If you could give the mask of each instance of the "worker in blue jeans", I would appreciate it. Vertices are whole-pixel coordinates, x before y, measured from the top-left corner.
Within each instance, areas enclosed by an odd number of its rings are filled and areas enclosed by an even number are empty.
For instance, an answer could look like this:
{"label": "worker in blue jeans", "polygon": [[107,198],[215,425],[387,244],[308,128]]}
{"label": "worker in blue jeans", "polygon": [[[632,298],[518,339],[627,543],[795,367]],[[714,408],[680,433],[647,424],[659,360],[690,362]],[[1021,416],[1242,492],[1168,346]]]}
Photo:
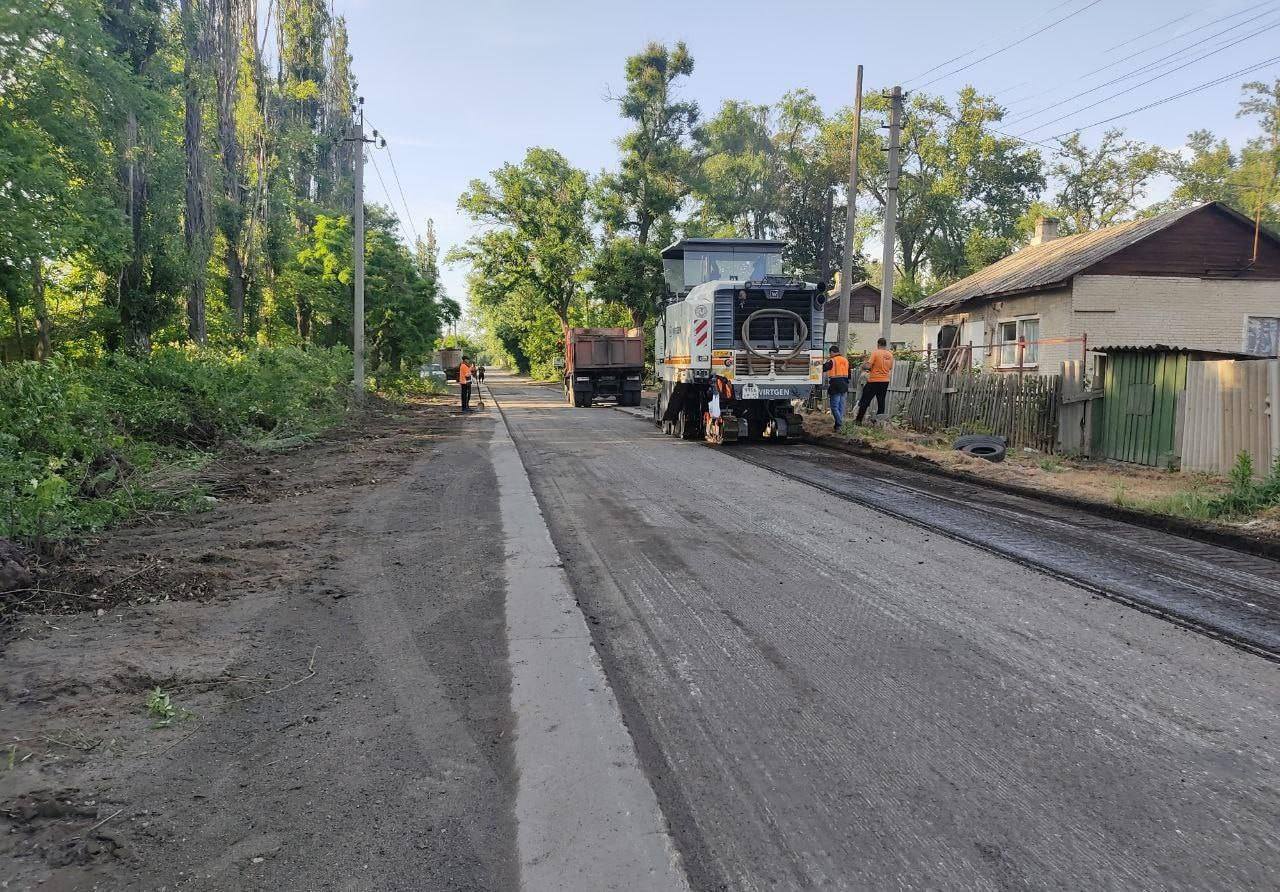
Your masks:
{"label": "worker in blue jeans", "polygon": [[830,349],[830,358],[823,366],[823,370],[828,376],[828,384],[829,402],[834,422],[835,430],[839,431],[843,422],[850,379],[850,364],[848,359],[842,354],[838,345],[833,345]]}

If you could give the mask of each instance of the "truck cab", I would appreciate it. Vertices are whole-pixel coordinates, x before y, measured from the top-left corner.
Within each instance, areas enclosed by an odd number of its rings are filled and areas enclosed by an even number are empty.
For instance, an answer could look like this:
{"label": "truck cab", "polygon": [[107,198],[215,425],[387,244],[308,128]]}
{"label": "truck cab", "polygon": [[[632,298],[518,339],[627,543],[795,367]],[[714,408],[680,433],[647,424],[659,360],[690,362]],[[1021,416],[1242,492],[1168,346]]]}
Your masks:
{"label": "truck cab", "polygon": [[808,398],[821,381],[824,291],[816,284],[783,274],[782,254],[786,243],[774,240],[692,238],[679,240],[661,252],[668,294],[655,331],[655,366],[660,388],[654,419],[667,431],[691,439],[701,434],[709,382],[716,375],[732,384],[732,421],[726,428],[726,440],[741,436],[785,439],[798,433],[799,421],[793,405]]}

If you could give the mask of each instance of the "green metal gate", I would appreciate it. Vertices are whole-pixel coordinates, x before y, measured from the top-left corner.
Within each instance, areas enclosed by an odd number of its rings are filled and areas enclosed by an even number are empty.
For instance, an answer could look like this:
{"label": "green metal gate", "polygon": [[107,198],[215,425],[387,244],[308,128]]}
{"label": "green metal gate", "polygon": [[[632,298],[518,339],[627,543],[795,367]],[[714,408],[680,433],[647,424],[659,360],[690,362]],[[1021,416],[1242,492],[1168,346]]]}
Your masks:
{"label": "green metal gate", "polygon": [[1177,462],[1176,429],[1178,398],[1186,389],[1188,354],[1184,352],[1134,350],[1107,352],[1104,372],[1099,451],[1105,458],[1151,466],[1169,467]]}

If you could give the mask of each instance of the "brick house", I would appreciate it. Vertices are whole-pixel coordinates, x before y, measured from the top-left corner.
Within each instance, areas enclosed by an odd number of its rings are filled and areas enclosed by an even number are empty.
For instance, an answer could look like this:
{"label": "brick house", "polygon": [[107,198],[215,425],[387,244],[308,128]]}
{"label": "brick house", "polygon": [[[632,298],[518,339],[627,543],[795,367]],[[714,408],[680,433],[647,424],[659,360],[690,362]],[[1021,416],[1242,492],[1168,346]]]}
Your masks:
{"label": "brick house", "polygon": [[[850,293],[850,317],[851,353],[863,353],[873,349],[881,331],[880,320],[881,289],[865,281],[853,283]],[[916,324],[898,324],[910,316],[910,307],[895,299],[893,303],[893,345],[897,348],[910,348],[919,347],[920,326]],[[825,347],[836,344],[839,318],[839,286],[829,291],[824,309],[825,319]]]}
{"label": "brick house", "polygon": [[1214,201],[1074,236],[1057,237],[1057,221],[1043,219],[1030,245],[913,305],[910,317],[922,324],[921,340],[929,348],[958,346],[975,366],[998,371],[1022,369],[1056,374],[1063,360],[1084,358],[1084,346],[1160,347],[1227,355],[1275,356],[1280,353],[1280,237],[1263,229],[1254,260],[1254,222],[1223,204]]}

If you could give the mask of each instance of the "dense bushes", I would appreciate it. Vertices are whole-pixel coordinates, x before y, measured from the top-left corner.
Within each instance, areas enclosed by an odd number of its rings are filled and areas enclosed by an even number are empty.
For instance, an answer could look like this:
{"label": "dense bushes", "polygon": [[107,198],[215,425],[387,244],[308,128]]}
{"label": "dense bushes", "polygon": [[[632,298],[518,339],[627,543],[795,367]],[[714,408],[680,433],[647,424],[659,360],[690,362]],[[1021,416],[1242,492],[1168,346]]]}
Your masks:
{"label": "dense bushes", "polygon": [[119,352],[93,364],[80,365],[60,359],[0,366],[0,538],[57,538],[78,530],[93,529],[162,497],[140,485],[139,474],[158,463],[205,451],[227,440],[257,441],[313,432],[336,421],[343,412],[351,365],[347,351],[274,347],[232,353],[165,348],[142,360]]}

